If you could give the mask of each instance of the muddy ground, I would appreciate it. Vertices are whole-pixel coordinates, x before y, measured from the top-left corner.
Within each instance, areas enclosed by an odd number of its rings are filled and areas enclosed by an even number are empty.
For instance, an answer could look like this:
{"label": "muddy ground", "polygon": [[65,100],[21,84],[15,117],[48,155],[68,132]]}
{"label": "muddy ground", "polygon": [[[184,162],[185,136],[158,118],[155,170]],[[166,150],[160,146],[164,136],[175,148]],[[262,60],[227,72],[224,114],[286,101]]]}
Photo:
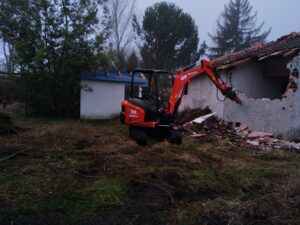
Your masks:
{"label": "muddy ground", "polygon": [[[231,224],[300,224],[300,155],[291,150],[273,150],[264,152],[249,146],[231,143],[217,136],[210,135],[197,139],[191,137],[186,133],[181,146],[175,146],[166,142],[152,143],[145,147],[139,147],[129,139],[126,126],[120,125],[118,121],[69,121],[33,119],[23,119],[19,121],[21,126],[31,128],[19,134],[7,136],[0,136],[0,224],[41,225],[53,224],[108,225],[154,225],[171,224],[185,225],[200,224],[214,225]],[[6,160],[1,159],[28,148],[28,150]]]}

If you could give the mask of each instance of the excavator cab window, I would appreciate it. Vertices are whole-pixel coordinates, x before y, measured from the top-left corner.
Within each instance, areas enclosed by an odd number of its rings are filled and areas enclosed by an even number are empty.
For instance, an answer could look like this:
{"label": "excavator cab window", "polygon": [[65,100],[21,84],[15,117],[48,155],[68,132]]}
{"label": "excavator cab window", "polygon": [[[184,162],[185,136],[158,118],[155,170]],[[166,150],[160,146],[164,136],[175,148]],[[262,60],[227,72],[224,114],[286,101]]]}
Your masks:
{"label": "excavator cab window", "polygon": [[173,81],[173,76],[169,74],[158,74],[156,75],[157,89],[157,93],[158,99],[164,109],[166,108],[170,97],[171,91],[173,85],[174,79]]}
{"label": "excavator cab window", "polygon": [[188,95],[188,92],[189,84],[186,84],[184,91],[184,95]]}
{"label": "excavator cab window", "polygon": [[[153,70],[141,69],[133,72],[132,82],[131,87],[131,97],[134,98],[138,98],[156,102],[158,104],[157,105],[165,107],[168,102],[171,90],[174,80],[173,74],[171,72],[158,70]],[[135,91],[134,82],[138,74],[143,77],[147,79],[149,85],[140,87],[140,91],[139,92]]]}

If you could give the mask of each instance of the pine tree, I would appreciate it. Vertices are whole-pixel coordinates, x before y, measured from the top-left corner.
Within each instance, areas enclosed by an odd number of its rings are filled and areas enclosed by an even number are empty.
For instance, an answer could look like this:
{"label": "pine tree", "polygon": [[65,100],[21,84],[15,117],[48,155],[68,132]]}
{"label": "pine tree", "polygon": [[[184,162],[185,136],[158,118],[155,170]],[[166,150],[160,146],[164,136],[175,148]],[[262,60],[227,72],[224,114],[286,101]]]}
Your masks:
{"label": "pine tree", "polygon": [[166,2],[159,2],[148,8],[147,8],[143,19],[142,26],[138,25],[136,18],[134,18],[134,29],[140,38],[142,43],[140,47],[143,66],[145,67],[161,69],[167,69],[171,70],[180,67],[188,65],[200,59],[200,56],[203,51],[198,47],[199,42],[198,29],[193,18],[188,14],[183,12],[183,10],[174,4]]}
{"label": "pine tree", "polygon": [[215,58],[232,52],[239,51],[246,48],[251,47],[254,43],[259,42],[264,42],[272,29],[262,32],[261,31],[264,25],[264,21],[257,27],[257,12],[253,12],[253,7],[250,5],[249,0],[230,0],[227,6],[226,4],[224,10],[221,15],[221,18],[217,22],[217,29],[215,35],[209,34],[214,44],[209,48],[210,52],[210,57]]}

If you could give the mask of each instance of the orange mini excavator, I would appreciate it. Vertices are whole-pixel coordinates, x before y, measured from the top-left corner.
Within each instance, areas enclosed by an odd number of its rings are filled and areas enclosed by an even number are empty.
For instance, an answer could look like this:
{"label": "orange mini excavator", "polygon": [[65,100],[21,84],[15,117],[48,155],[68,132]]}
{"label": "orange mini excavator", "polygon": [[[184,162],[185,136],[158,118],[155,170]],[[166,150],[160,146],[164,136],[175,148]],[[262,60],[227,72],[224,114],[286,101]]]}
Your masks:
{"label": "orange mini excavator", "polygon": [[[174,144],[181,144],[182,140],[181,134],[173,128],[173,124],[176,118],[177,113],[184,94],[187,94],[188,89],[188,85],[191,79],[204,75],[208,76],[209,78],[221,92],[226,97],[241,105],[241,101],[234,90],[224,82],[221,79],[216,70],[209,61],[203,60],[199,66],[195,64],[177,71],[175,77],[171,72],[159,70],[139,69],[134,71],[132,75],[131,90],[131,95],[129,99],[122,102],[122,110],[120,114],[120,119],[122,123],[129,125],[129,132],[131,137],[140,145],[146,145],[149,137],[158,137],[163,139],[167,139]],[[135,79],[140,79],[141,75],[145,77],[148,81],[148,85],[144,87],[134,87]]]}

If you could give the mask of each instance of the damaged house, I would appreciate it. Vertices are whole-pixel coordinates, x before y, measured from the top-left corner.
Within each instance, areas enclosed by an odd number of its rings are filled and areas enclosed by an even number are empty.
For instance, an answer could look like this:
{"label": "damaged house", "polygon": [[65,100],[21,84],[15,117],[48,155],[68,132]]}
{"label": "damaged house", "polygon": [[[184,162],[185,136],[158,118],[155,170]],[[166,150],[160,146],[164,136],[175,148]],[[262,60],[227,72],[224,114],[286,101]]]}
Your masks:
{"label": "damaged house", "polygon": [[256,130],[268,132],[290,139],[299,139],[300,129],[300,89],[299,73],[300,67],[300,32],[290,34],[282,37],[275,41],[264,44],[257,44],[248,49],[242,51],[229,54],[213,60],[213,64],[219,69],[221,78],[240,92],[239,95],[243,103],[239,105],[223,97],[208,78],[204,76],[191,81],[187,95],[183,98],[182,108],[202,108],[209,106],[221,118],[229,122],[237,122],[245,124],[252,130]]}

